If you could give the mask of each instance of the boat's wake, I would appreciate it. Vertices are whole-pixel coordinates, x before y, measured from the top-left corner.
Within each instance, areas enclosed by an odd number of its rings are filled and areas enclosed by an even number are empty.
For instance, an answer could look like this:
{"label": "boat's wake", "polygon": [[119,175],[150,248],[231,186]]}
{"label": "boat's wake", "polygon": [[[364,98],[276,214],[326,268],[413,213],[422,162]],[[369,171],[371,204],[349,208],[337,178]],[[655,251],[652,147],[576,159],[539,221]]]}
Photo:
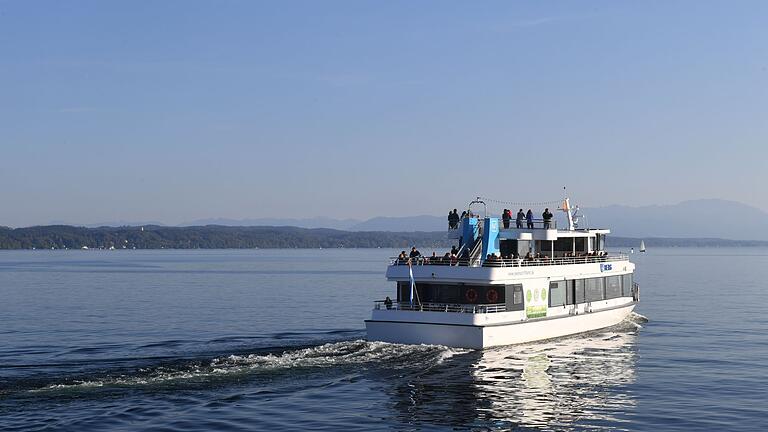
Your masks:
{"label": "boat's wake", "polygon": [[[29,395],[63,395],[102,390],[106,391],[133,388],[169,389],[183,387],[198,387],[275,377],[281,374],[311,373],[324,370],[350,368],[356,372],[367,369],[392,370],[425,370],[437,365],[456,355],[471,352],[470,350],[431,345],[406,345],[359,340],[324,343],[320,345],[260,350],[255,352],[213,356],[202,359],[170,359],[154,365],[141,365],[103,370],[99,373],[30,381],[16,381],[0,392],[0,397],[21,393]],[[515,351],[533,346],[546,350],[550,349],[553,342],[557,346],[577,343],[575,349],[585,349],[597,344],[601,346],[603,339],[613,340],[622,335],[634,334],[649,320],[645,317],[633,312],[622,322],[607,329],[518,347]]]}
{"label": "boat's wake", "polygon": [[633,311],[625,319],[624,322],[630,323],[636,326],[636,328],[642,328],[642,324],[646,324],[649,320],[648,318],[644,316]]}
{"label": "boat's wake", "polygon": [[221,356],[206,360],[191,361],[141,368],[125,373],[63,379],[59,382],[23,389],[28,394],[81,392],[96,389],[114,389],[144,387],[156,388],[203,385],[251,379],[269,375],[354,366],[356,370],[368,368],[407,368],[417,365],[422,368],[440,364],[449,357],[469,351],[441,346],[425,345],[404,345],[358,340],[353,340],[274,352]]}

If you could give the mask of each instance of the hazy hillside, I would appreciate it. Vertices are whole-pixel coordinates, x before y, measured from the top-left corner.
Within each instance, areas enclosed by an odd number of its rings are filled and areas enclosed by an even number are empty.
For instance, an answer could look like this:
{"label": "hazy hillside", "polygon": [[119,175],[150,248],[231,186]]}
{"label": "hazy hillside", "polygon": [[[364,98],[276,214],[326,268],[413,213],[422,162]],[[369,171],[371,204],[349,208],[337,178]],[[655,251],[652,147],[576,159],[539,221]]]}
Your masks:
{"label": "hazy hillside", "polygon": [[768,213],[761,210],[738,202],[711,199],[687,201],[674,205],[636,207],[618,206],[584,209],[587,224],[592,227],[609,227],[614,235],[630,237],[708,237],[745,240],[768,240]]}
{"label": "hazy hillside", "polygon": [[447,230],[447,217],[441,217],[426,215],[418,216],[388,217],[376,217],[363,222],[358,223],[350,227],[350,230],[355,231],[441,231]]}
{"label": "hazy hillside", "polygon": [[362,221],[355,219],[345,219],[341,220],[325,217],[314,217],[312,218],[264,218],[242,219],[213,218],[196,220],[180,224],[179,226],[203,226],[210,225],[233,226],[288,226],[313,229],[316,228],[325,228],[341,230],[350,230],[355,225]]}
{"label": "hazy hillside", "polygon": [[[57,225],[10,229],[6,227],[0,227],[0,249],[78,249],[82,248],[149,249],[171,248],[182,249],[260,248],[336,248],[340,247],[363,248],[394,248],[406,250],[412,245],[416,245],[425,253],[432,251],[444,251],[455,243],[447,239],[445,231],[431,232],[344,231],[329,229],[309,229],[293,227],[236,227],[218,226],[174,227],[149,226],[141,227],[106,227],[92,228]],[[664,238],[644,237],[647,247],[672,246],[714,247],[725,246],[768,246],[768,242],[731,240],[711,238]],[[640,238],[609,237],[608,246],[621,248],[639,247]]]}
{"label": "hazy hillside", "polygon": [[[629,237],[710,238],[746,240],[768,240],[768,213],[745,204],[726,200],[708,199],[687,201],[673,205],[632,207],[618,205],[594,208],[583,208],[584,217],[580,226],[609,227],[614,235]],[[445,231],[447,227],[446,216],[419,215],[415,216],[380,216],[363,221],[352,219],[341,220],[324,217],[295,219],[265,218],[236,220],[219,218],[192,221],[179,226],[221,225],[226,226],[290,226],[309,229],[322,228],[350,231],[411,232]],[[565,226],[564,214],[555,210],[558,227]],[[118,225],[147,225],[127,222]],[[534,209],[538,217],[541,209]]]}
{"label": "hazy hillside", "polygon": [[334,248],[342,247],[361,248],[384,247],[406,249],[414,244],[422,248],[435,247],[449,247],[450,243],[443,232],[420,233],[416,232],[401,233],[391,232],[355,232],[326,229],[309,229],[293,227],[237,227],[219,226],[175,227],[148,226],[142,227],[109,227],[89,228],[57,225],[10,229],[6,227],[0,227],[0,249],[79,249],[83,248],[148,249],[173,248],[178,249],[261,248]]}

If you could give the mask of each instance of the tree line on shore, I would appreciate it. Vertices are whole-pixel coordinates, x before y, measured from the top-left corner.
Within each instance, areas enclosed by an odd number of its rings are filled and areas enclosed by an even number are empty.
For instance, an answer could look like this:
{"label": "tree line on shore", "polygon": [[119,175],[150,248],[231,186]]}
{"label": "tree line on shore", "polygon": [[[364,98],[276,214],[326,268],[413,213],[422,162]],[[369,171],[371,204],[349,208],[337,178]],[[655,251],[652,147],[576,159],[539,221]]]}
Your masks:
{"label": "tree line on shore", "polygon": [[239,227],[221,226],[171,227],[155,226],[133,227],[105,227],[91,228],[60,225],[13,228],[0,227],[0,249],[79,249],[83,248],[124,249],[217,249],[238,248],[242,249],[265,248],[370,248],[381,247],[404,248],[414,245],[425,247],[450,247],[451,242],[447,240],[444,232],[352,232],[329,229],[308,229],[292,227]]}
{"label": "tree line on shore", "polygon": [[[236,248],[240,249],[267,248],[389,248],[406,249],[413,245],[423,249],[436,248],[449,248],[457,242],[448,238],[444,231],[434,232],[358,232],[329,229],[309,229],[293,227],[273,227],[269,226],[239,227],[211,225],[205,226],[181,227],[147,226],[106,227],[90,228],[61,225],[12,228],[0,227],[0,249],[79,249],[83,248],[122,249],[219,249]],[[730,240],[711,238],[644,238],[647,247],[693,247],[768,246],[767,241]],[[639,247],[640,238],[608,236],[608,246],[622,248]]]}

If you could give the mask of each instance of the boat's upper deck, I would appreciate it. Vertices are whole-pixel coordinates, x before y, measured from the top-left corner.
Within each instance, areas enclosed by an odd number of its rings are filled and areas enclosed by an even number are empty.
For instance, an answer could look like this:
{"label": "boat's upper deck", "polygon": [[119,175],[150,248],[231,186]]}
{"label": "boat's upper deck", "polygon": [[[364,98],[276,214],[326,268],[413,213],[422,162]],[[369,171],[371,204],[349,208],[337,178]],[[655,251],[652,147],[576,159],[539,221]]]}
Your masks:
{"label": "boat's upper deck", "polygon": [[571,212],[568,198],[563,203],[562,209],[566,217],[567,229],[558,229],[556,219],[547,207],[540,218],[534,218],[531,211],[524,218],[522,209],[514,216],[506,208],[501,218],[488,216],[480,217],[472,213],[471,206],[480,203],[485,207],[485,203],[479,199],[470,203],[470,208],[459,217],[456,210],[449,214],[447,238],[455,241],[449,252],[422,255],[414,246],[409,254],[405,251],[391,261],[392,266],[407,264],[419,266],[429,265],[475,267],[531,267],[602,263],[614,261],[628,261],[627,255],[606,254],[606,236],[611,230],[579,227],[577,215]]}
{"label": "boat's upper deck", "polygon": [[472,262],[471,259],[451,257],[447,259],[443,257],[424,257],[422,256],[411,258],[390,257],[390,265],[395,266],[401,265],[424,266],[452,266],[475,267],[528,267],[582,264],[615,262],[628,260],[628,255],[622,253],[610,254],[604,253],[599,255],[566,256],[551,258],[547,256],[527,259],[523,258],[502,258],[494,257],[479,261]]}

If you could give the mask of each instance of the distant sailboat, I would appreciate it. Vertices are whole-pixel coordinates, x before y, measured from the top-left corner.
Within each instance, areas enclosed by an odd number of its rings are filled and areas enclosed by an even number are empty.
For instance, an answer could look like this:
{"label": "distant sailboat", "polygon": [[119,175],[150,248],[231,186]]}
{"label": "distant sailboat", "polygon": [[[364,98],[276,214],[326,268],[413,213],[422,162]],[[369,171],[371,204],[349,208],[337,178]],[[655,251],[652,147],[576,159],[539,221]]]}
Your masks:
{"label": "distant sailboat", "polygon": [[645,244],[643,240],[641,240],[639,251],[642,253],[645,253],[646,251],[646,249]]}

